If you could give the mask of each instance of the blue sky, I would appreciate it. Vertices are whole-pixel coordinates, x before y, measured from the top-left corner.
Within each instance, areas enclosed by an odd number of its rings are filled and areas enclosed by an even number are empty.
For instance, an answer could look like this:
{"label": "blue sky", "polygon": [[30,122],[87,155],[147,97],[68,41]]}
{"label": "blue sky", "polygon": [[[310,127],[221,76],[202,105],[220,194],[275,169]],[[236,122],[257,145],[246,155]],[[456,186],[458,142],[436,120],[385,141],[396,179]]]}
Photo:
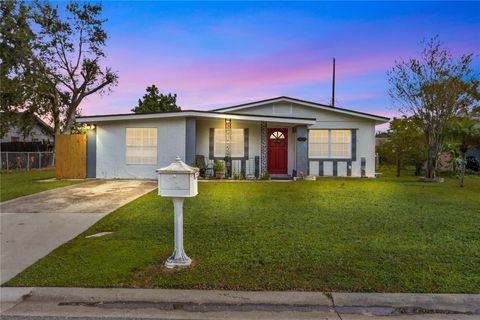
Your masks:
{"label": "blue sky", "polygon": [[[415,56],[421,48],[420,40],[437,35],[455,54],[480,52],[480,2],[200,2],[156,2],[105,1],[103,16],[109,20],[104,24],[109,35],[105,64],[118,71],[120,76],[119,85],[107,96],[90,98],[82,104],[83,114],[97,114],[128,112],[143,94],[147,85],[156,84],[162,92],[178,93],[178,103],[185,109],[209,109],[284,95],[329,104],[331,93],[331,59],[335,56],[337,63],[336,105],[348,108],[390,116],[395,114],[387,89],[386,71],[392,67],[395,59]],[[475,66],[480,69],[477,55]]]}

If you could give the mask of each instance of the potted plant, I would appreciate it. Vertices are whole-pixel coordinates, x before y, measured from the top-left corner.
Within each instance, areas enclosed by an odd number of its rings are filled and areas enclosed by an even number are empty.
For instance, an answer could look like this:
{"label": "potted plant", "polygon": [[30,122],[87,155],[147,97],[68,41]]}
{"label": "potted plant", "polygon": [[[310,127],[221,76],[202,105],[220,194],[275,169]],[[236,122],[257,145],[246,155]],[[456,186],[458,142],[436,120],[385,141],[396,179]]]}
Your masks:
{"label": "potted plant", "polygon": [[223,161],[219,160],[214,160],[214,168],[215,176],[217,179],[221,179],[225,178],[225,166]]}

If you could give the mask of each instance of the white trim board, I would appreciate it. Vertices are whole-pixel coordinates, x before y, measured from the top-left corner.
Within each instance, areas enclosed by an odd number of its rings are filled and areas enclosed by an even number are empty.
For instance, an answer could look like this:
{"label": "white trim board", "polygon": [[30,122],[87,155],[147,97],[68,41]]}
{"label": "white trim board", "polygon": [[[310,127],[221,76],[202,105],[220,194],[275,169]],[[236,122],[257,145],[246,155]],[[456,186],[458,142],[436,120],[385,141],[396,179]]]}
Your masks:
{"label": "white trim board", "polygon": [[374,120],[379,124],[388,122],[390,119],[386,117],[373,115],[368,114],[351,110],[340,108],[335,108],[330,106],[322,105],[317,103],[300,100],[287,97],[278,97],[280,98],[275,98],[246,104],[218,109],[212,111],[219,112],[232,112],[243,109],[250,108],[267,104],[274,104],[280,102],[287,102],[292,104],[296,104],[328,111],[351,115],[352,116]]}
{"label": "white trim board", "polygon": [[287,123],[311,125],[315,123],[315,119],[306,118],[284,117],[253,115],[230,114],[228,113],[193,111],[173,112],[166,113],[132,114],[108,115],[78,117],[76,122],[83,123],[94,123],[112,121],[138,120],[149,119],[157,119],[181,117],[215,118],[222,119],[229,118],[227,119],[238,120],[263,121],[279,123]]}

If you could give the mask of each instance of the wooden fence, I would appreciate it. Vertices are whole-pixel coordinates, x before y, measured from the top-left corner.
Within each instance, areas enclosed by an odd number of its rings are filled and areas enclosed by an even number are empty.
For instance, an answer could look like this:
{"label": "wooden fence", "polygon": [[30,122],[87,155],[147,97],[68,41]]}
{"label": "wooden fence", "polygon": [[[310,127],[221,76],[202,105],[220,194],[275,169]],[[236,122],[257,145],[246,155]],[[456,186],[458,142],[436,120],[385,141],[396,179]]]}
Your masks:
{"label": "wooden fence", "polygon": [[56,179],[82,179],[86,177],[86,143],[87,139],[85,134],[77,134],[73,135],[55,135],[55,149]]}

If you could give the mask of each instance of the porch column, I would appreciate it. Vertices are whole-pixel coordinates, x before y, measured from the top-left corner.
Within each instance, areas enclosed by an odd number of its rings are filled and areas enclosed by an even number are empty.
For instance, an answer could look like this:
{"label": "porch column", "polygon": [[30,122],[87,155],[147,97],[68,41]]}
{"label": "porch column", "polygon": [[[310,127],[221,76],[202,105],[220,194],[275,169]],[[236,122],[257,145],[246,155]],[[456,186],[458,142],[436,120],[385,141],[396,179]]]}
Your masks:
{"label": "porch column", "polygon": [[191,117],[187,117],[186,120],[186,129],[185,160],[186,164],[191,165],[194,163],[196,155],[196,118]]}
{"label": "porch column", "polygon": [[261,122],[261,137],[260,166],[260,174],[266,173],[267,171],[267,122]]}
{"label": "porch column", "polygon": [[296,172],[297,176],[300,176],[300,172],[303,172],[306,177],[309,173],[308,152],[308,131],[307,126],[297,126],[296,129],[295,144],[296,142]]}
{"label": "porch column", "polygon": [[231,150],[232,130],[232,123],[231,119],[225,119],[225,165],[226,177],[231,179],[232,175],[232,167]]}
{"label": "porch column", "polygon": [[96,137],[97,127],[93,128],[95,129],[87,130],[87,141],[86,154],[87,158],[86,171],[86,177],[89,178],[96,178]]}

